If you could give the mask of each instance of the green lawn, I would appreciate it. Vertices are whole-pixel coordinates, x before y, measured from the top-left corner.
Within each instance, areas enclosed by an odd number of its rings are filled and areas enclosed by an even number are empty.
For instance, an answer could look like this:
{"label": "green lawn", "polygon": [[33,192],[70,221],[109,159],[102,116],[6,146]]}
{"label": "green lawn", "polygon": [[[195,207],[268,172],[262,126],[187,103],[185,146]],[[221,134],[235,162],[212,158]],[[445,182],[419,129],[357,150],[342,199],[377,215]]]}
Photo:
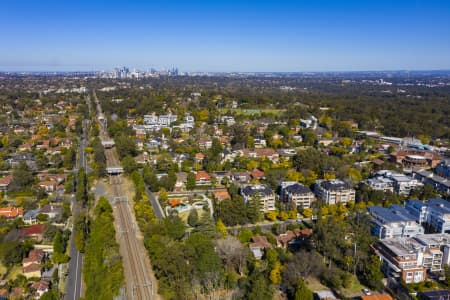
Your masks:
{"label": "green lawn", "polygon": [[[366,288],[367,287],[363,286],[355,276],[352,276],[352,282],[349,288],[341,289],[338,291],[344,296],[350,298],[358,296],[362,295],[361,294],[362,289]],[[330,290],[328,287],[320,283],[318,279],[313,277],[309,277],[307,280],[307,285],[310,290],[314,292],[324,290]]]}
{"label": "green lawn", "polygon": [[352,282],[349,288],[341,289],[340,292],[346,297],[353,297],[361,295],[361,293],[362,289],[366,288],[366,287],[362,285],[356,277],[352,275]]}
{"label": "green lawn", "polygon": [[22,274],[22,269],[20,265],[14,265],[9,271],[6,279],[9,280],[14,280],[18,275]]}
{"label": "green lawn", "polygon": [[310,290],[314,292],[324,290],[329,290],[329,288],[321,284],[319,280],[317,278],[313,277],[308,277],[306,281],[307,281],[307,285]]}

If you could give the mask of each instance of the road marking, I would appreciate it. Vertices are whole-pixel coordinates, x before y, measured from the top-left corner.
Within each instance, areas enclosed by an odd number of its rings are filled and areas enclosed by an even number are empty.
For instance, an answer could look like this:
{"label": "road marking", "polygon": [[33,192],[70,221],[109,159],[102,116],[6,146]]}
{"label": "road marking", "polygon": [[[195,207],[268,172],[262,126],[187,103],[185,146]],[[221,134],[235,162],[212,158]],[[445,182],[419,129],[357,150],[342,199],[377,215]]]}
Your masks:
{"label": "road marking", "polygon": [[76,262],[76,266],[75,281],[75,285],[74,290],[73,299],[76,300],[77,283],[78,281],[78,273],[79,257],[79,253],[80,255],[79,251],[77,251]]}

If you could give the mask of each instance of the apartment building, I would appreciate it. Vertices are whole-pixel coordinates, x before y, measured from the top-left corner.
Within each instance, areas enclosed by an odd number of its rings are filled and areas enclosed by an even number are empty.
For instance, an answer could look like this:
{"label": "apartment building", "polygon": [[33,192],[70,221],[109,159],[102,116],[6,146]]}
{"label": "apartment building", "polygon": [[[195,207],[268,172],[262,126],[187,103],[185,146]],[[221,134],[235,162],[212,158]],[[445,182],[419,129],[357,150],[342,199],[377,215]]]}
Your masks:
{"label": "apartment building", "polygon": [[376,177],[367,179],[364,183],[368,185],[372,190],[387,192],[387,191],[394,192],[394,182],[392,179],[383,177],[379,176],[381,177]]}
{"label": "apartment building", "polygon": [[331,204],[331,205],[339,203],[345,204],[351,201],[355,201],[355,190],[348,184],[340,180],[317,180],[314,186],[314,192],[317,198],[320,198],[324,200],[326,204]]}
{"label": "apartment building", "polygon": [[433,186],[435,189],[444,194],[450,195],[450,178],[448,179],[435,174],[432,172],[422,169],[413,169],[412,174],[413,178],[417,179],[421,182],[425,184],[429,184]]}
{"label": "apartment building", "polygon": [[409,195],[411,191],[415,188],[424,185],[420,181],[416,179],[411,177],[394,171],[388,170],[383,170],[376,173],[373,177],[378,179],[378,181],[385,179],[387,184],[388,181],[390,181],[393,188],[393,191],[399,194],[405,195]]}
{"label": "apartment building", "polygon": [[373,248],[380,258],[382,265],[381,269],[385,276],[400,279],[407,283],[415,283],[423,281],[426,279],[426,270],[422,264],[423,254],[423,246],[413,238],[393,238],[391,239],[387,239],[381,240],[373,245]]}
{"label": "apartment building", "polygon": [[252,185],[248,185],[241,189],[241,194],[247,204],[251,200],[256,198],[260,200],[261,206],[261,212],[266,212],[270,211],[275,210],[275,195],[271,188],[265,185],[257,184]]}
{"label": "apartment building", "polygon": [[443,159],[435,168],[435,172],[439,175],[448,178],[450,178],[450,158],[445,158],[447,159]]}
{"label": "apartment building", "polygon": [[310,208],[312,203],[315,201],[315,197],[311,190],[300,183],[296,182],[283,182],[281,185],[281,189],[280,193],[281,197],[281,201],[289,203],[294,202],[298,208]]}
{"label": "apartment building", "polygon": [[446,200],[437,198],[426,201],[414,200],[408,200],[405,205],[405,208],[412,214],[417,217],[420,223],[425,225],[429,230],[438,233],[450,233],[450,202]]}
{"label": "apartment building", "polygon": [[402,206],[398,205],[393,205],[388,208],[377,206],[371,206],[367,208],[372,218],[371,230],[372,234],[382,239],[387,238],[413,237],[424,233],[424,229],[419,222],[419,218],[412,214]]}
{"label": "apartment building", "polygon": [[407,283],[417,283],[425,280],[428,272],[438,272],[442,270],[445,264],[449,264],[450,234],[428,234],[426,235],[419,235],[412,238],[401,238],[383,239],[373,245],[373,248],[379,256],[382,262],[382,270],[387,277],[401,278]]}

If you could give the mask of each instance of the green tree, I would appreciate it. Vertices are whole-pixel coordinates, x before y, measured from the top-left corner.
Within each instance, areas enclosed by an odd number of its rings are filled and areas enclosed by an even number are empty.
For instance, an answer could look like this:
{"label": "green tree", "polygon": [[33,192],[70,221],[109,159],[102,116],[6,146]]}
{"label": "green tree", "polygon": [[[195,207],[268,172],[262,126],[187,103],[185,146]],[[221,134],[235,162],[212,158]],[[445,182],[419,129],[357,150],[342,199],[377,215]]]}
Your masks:
{"label": "green tree", "polygon": [[124,170],[124,171],[126,174],[130,174],[137,170],[138,168],[138,166],[134,158],[128,155],[124,157],[121,162],[123,166]]}
{"label": "green tree", "polygon": [[60,230],[58,230],[55,235],[53,239],[53,248],[54,252],[58,253],[62,253],[61,254],[65,252],[65,243],[62,235]]}
{"label": "green tree", "polygon": [[201,216],[197,226],[196,227],[193,231],[194,233],[197,232],[201,234],[210,238],[215,238],[217,235],[216,227],[209,213],[210,212],[203,212]]}
{"label": "green tree", "polygon": [[192,227],[196,227],[198,225],[199,219],[198,213],[196,209],[192,209],[190,212],[187,220],[188,224]]}
{"label": "green tree", "polygon": [[444,265],[445,282],[445,284],[448,286],[446,287],[450,287],[450,266],[448,265]]}
{"label": "green tree", "polygon": [[379,289],[381,286],[381,281],[384,277],[381,271],[381,262],[377,255],[371,255],[369,261],[365,264],[364,265],[363,276],[363,280],[366,285],[370,288],[375,289]]}
{"label": "green tree", "polygon": [[153,192],[158,192],[159,188],[159,184],[158,179],[156,175],[156,172],[147,165],[143,167],[143,174],[144,182],[148,185],[150,190]]}
{"label": "green tree", "polygon": [[12,184],[11,182],[12,190],[22,190],[32,187],[30,186],[34,183],[35,179],[31,171],[25,162],[21,162],[18,166],[18,167],[14,169],[12,173],[13,177]]}
{"label": "green tree", "polygon": [[302,279],[300,279],[297,284],[297,286],[295,292],[295,300],[313,300],[313,294],[311,290],[309,290],[304,280]]}
{"label": "green tree", "polygon": [[74,235],[75,246],[80,252],[84,252],[87,229],[86,218],[83,214],[79,214],[75,220]]}
{"label": "green tree", "polygon": [[86,286],[85,295],[85,299],[113,299],[118,293],[124,281],[122,263],[118,245],[115,238],[115,231],[113,223],[114,221],[112,213],[112,208],[107,199],[101,196],[94,210],[95,217],[90,227],[90,234],[86,244],[83,262],[83,275]]}
{"label": "green tree", "polygon": [[250,223],[254,223],[258,222],[261,218],[261,204],[260,197],[256,195],[257,196],[250,197],[252,198],[248,201],[247,216],[247,217]]}
{"label": "green tree", "polygon": [[196,186],[196,181],[195,174],[191,172],[187,174],[186,189],[189,190],[194,190]]}
{"label": "green tree", "polygon": [[249,242],[253,236],[253,232],[250,230],[246,228],[245,228],[241,230],[238,236],[238,239],[244,244]]}
{"label": "green tree", "polygon": [[251,281],[251,284],[249,292],[247,296],[248,300],[272,300],[273,298],[274,289],[273,288],[265,278],[262,274],[258,274],[255,279]]}
{"label": "green tree", "polygon": [[216,223],[216,231],[221,234],[222,238],[225,238],[227,235],[227,229],[224,223],[219,219]]}
{"label": "green tree", "polygon": [[130,137],[124,134],[120,134],[122,135],[115,137],[115,144],[119,157],[131,156],[133,157],[137,155],[138,154],[134,140]]}
{"label": "green tree", "polygon": [[65,153],[64,152],[63,165],[65,169],[72,169],[74,165],[76,158],[76,151],[73,146],[72,148],[67,149]]}

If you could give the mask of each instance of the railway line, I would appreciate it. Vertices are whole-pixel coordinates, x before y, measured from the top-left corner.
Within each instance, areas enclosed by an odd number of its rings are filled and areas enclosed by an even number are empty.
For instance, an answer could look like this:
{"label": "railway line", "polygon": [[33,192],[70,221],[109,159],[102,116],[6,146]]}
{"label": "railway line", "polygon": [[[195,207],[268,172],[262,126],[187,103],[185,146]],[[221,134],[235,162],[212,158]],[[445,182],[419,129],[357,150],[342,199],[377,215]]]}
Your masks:
{"label": "railway line", "polygon": [[[147,300],[160,299],[155,292],[156,288],[153,283],[156,282],[149,263],[147,259],[147,253],[142,241],[138,236],[139,229],[135,221],[133,213],[124,190],[121,174],[111,174],[110,179],[110,184],[112,188],[110,200],[113,207],[113,211],[120,249],[123,260],[124,271],[126,286],[127,299],[138,300]],[[105,140],[111,140],[106,129],[106,122],[95,92],[93,93],[99,117],[100,137]],[[117,153],[115,148],[105,148],[105,155],[107,168],[121,168]]]}
{"label": "railway line", "polygon": [[115,217],[117,224],[120,244],[122,249],[122,253],[127,253],[124,256],[124,267],[127,268],[126,273],[133,276],[127,280],[127,294],[129,299],[153,299],[153,289],[152,282],[148,273],[144,256],[145,251],[140,245],[136,235],[137,227],[131,215],[131,211],[127,198],[123,196],[121,187],[122,187],[121,175],[111,176],[111,184],[113,188],[113,192],[112,195]]}

